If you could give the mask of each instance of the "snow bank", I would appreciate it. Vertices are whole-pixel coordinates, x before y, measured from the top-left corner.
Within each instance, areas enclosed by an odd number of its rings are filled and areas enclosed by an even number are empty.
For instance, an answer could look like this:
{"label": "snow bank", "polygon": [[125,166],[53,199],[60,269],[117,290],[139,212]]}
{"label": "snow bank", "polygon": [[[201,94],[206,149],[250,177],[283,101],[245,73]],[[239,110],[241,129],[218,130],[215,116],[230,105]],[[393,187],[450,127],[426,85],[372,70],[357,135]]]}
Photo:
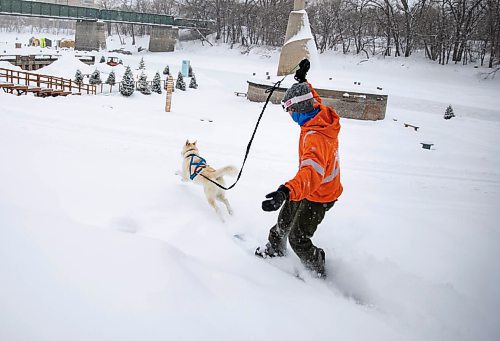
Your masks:
{"label": "snow bank", "polygon": [[24,71],[19,67],[14,65],[9,62],[4,61],[0,61],[0,68],[4,68],[6,69],[20,71]]}
{"label": "snow bank", "polygon": [[45,67],[39,69],[35,71],[37,73],[65,78],[69,79],[73,79],[78,68],[83,74],[91,74],[94,70],[94,68],[82,62],[71,53],[66,53],[61,55],[58,59],[51,64]]}

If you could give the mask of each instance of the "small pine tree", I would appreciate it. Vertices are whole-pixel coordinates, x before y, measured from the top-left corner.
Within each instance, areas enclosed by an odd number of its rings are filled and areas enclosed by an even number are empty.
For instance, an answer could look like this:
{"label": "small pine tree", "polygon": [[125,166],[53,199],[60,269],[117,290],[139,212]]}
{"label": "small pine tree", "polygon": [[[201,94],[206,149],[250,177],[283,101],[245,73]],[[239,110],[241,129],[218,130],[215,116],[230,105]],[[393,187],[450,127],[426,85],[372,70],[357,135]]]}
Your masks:
{"label": "small pine tree", "polygon": [[106,81],[106,84],[113,85],[115,85],[116,81],[116,77],[114,71],[111,71]]}
{"label": "small pine tree", "polygon": [[133,77],[132,72],[129,66],[127,66],[126,69],[125,73],[122,79],[120,88],[120,92],[122,95],[127,97],[132,95],[135,89],[135,83]]}
{"label": "small pine tree", "polygon": [[101,56],[100,63],[105,63],[106,61],[104,56]]}
{"label": "small pine tree", "polygon": [[157,72],[154,77],[151,91],[156,93],[160,94],[162,93],[161,84],[161,80],[159,72]]}
{"label": "small pine tree", "polygon": [[139,79],[137,89],[139,91],[143,94],[145,94],[147,95],[151,94],[151,91],[148,84],[147,80],[147,76],[142,72]]}
{"label": "small pine tree", "polygon": [[168,64],[164,69],[163,72],[164,75],[170,75],[170,72]]}
{"label": "small pine tree", "polygon": [[186,89],[186,85],[185,83],[181,72],[179,72],[178,75],[175,88],[179,89],[183,91],[187,90]]}
{"label": "small pine tree", "polygon": [[100,79],[100,74],[99,70],[96,69],[91,75],[89,80],[89,84],[95,84],[93,85],[100,84],[102,83],[101,77]]}
{"label": "small pine tree", "polygon": [[197,89],[198,87],[198,86],[195,75],[193,72],[189,86],[189,88]]}
{"label": "small pine tree", "polygon": [[145,68],[145,63],[143,57],[142,57],[139,64],[139,70],[145,70],[146,66]]}
{"label": "small pine tree", "polygon": [[444,119],[452,119],[450,118],[455,117],[452,106],[450,105],[449,105],[446,110],[444,115]]}
{"label": "small pine tree", "polygon": [[77,68],[75,75],[75,80],[74,80],[75,82],[80,84],[83,83],[83,76],[82,72],[78,69]]}

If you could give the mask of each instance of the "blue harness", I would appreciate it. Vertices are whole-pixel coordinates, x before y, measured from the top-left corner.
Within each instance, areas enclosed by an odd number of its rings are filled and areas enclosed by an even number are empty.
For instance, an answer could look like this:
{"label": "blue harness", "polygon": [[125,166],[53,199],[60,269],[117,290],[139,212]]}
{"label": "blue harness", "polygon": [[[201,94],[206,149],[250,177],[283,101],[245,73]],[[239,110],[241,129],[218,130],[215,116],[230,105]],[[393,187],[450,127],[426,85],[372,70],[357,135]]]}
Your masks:
{"label": "blue harness", "polygon": [[[206,160],[203,158],[195,154],[191,154],[186,157],[191,157],[189,168],[190,172],[190,180],[194,180],[194,178],[202,172],[207,166]],[[195,162],[195,157],[200,160],[199,161]]]}

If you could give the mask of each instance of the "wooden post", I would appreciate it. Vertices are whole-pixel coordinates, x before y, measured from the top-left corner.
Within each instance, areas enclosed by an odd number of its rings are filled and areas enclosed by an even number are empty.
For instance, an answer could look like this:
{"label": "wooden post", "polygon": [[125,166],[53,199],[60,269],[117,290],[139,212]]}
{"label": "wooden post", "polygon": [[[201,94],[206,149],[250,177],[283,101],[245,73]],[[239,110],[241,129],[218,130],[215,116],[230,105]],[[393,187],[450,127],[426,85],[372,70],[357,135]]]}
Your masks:
{"label": "wooden post", "polygon": [[170,112],[171,110],[171,106],[173,87],[173,78],[170,74],[167,79],[166,99],[165,113],[166,112]]}

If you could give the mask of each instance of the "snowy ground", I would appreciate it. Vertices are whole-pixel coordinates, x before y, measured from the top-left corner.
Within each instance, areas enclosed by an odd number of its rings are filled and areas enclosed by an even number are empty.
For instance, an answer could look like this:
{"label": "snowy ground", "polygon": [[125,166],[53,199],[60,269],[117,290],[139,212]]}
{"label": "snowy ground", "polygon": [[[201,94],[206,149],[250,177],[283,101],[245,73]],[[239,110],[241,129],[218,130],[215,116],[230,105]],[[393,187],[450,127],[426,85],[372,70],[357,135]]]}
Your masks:
{"label": "snowy ground", "polygon": [[[234,95],[234,91],[246,92],[246,81],[254,73],[276,72],[279,51],[254,49],[248,55],[227,47],[182,43],[174,53],[139,53],[123,57],[124,64],[136,69],[142,56],[151,75],[169,65],[176,75],[183,59],[190,59],[200,88],[174,92],[171,114],[164,112],[165,95],[123,97],[117,94],[46,99],[0,93],[0,340],[215,340],[492,340],[500,338],[499,250],[500,156],[500,79],[484,80],[480,74],[488,70],[471,66],[438,66],[419,58],[377,59],[362,62],[356,57],[325,54],[309,78],[313,85],[327,83],[329,78],[381,85],[390,97],[385,121],[369,122],[343,119],[340,140],[343,195],[315,234],[314,242],[326,250],[330,278],[328,283],[306,276],[304,283],[277,268],[300,264],[293,254],[281,264],[270,264],[251,255],[253,247],[264,243],[277,214],[264,212],[259,208],[265,195],[293,176],[297,166],[297,140],[299,129],[278,106],[268,105],[239,184],[227,194],[235,212],[223,225],[207,204],[201,188],[181,181],[175,173],[181,166],[180,150],[186,139],[197,140],[203,156],[216,168],[230,163],[239,167],[262,105]],[[44,71],[72,76],[77,67],[68,57]],[[457,118],[443,120],[447,105],[452,104]],[[434,142],[433,150],[422,150],[420,142]],[[418,131],[402,126],[405,122],[422,127]],[[244,234],[247,242],[239,242],[233,235]],[[12,41],[12,36],[2,35],[0,41]]]}

